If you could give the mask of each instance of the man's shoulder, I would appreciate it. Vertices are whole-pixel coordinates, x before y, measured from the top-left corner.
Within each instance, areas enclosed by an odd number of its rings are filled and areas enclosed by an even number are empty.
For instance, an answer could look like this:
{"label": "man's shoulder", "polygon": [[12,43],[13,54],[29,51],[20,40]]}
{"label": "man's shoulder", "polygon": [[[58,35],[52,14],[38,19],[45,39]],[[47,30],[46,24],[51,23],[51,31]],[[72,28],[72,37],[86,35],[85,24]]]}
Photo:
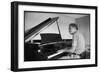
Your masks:
{"label": "man's shoulder", "polygon": [[82,32],[81,34],[78,30],[75,35],[76,36],[82,36]]}
{"label": "man's shoulder", "polygon": [[83,37],[82,33],[80,33],[79,31],[74,34],[74,38],[78,38]]}

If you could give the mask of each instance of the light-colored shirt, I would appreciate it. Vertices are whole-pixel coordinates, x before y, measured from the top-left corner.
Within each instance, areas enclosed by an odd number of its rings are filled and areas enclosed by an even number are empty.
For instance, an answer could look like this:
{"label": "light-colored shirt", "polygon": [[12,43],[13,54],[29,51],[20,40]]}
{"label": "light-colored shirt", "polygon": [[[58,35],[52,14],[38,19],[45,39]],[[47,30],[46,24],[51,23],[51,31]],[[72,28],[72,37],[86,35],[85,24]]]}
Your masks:
{"label": "light-colored shirt", "polygon": [[73,39],[72,46],[76,48],[74,50],[73,53],[80,54],[85,51],[85,40],[83,35],[78,31],[75,33],[74,32]]}

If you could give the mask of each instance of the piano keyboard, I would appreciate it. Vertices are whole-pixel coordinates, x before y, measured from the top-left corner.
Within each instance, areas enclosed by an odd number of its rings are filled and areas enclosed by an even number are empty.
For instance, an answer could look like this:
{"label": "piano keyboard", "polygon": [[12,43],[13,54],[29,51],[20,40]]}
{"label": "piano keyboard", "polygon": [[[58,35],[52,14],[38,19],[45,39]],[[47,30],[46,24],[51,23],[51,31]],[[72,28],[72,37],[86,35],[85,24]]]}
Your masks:
{"label": "piano keyboard", "polygon": [[59,51],[61,52],[58,52],[49,56],[48,55],[48,59],[50,59],[62,53],[64,53],[64,51]]}

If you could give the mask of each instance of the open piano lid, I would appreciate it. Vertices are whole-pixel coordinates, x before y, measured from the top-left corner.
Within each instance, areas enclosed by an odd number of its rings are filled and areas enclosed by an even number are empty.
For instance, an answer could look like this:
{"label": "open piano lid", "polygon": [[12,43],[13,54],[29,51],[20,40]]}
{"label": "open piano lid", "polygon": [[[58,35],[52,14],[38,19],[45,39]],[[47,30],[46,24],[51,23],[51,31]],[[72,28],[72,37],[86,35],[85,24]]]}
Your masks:
{"label": "open piano lid", "polygon": [[24,34],[25,42],[27,42],[37,35],[43,30],[52,24],[56,21],[57,21],[59,17],[54,17],[56,18],[49,18],[38,25],[34,27],[29,30]]}

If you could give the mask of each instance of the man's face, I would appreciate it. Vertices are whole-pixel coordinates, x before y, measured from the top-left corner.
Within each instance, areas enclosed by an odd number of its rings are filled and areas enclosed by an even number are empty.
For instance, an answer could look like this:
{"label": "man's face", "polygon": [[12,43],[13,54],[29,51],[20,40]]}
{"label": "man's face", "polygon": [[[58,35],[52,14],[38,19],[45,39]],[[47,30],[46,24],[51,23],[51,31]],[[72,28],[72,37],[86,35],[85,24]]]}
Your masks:
{"label": "man's face", "polygon": [[70,28],[69,26],[69,32],[70,34],[74,34],[76,32],[76,28],[71,26]]}

